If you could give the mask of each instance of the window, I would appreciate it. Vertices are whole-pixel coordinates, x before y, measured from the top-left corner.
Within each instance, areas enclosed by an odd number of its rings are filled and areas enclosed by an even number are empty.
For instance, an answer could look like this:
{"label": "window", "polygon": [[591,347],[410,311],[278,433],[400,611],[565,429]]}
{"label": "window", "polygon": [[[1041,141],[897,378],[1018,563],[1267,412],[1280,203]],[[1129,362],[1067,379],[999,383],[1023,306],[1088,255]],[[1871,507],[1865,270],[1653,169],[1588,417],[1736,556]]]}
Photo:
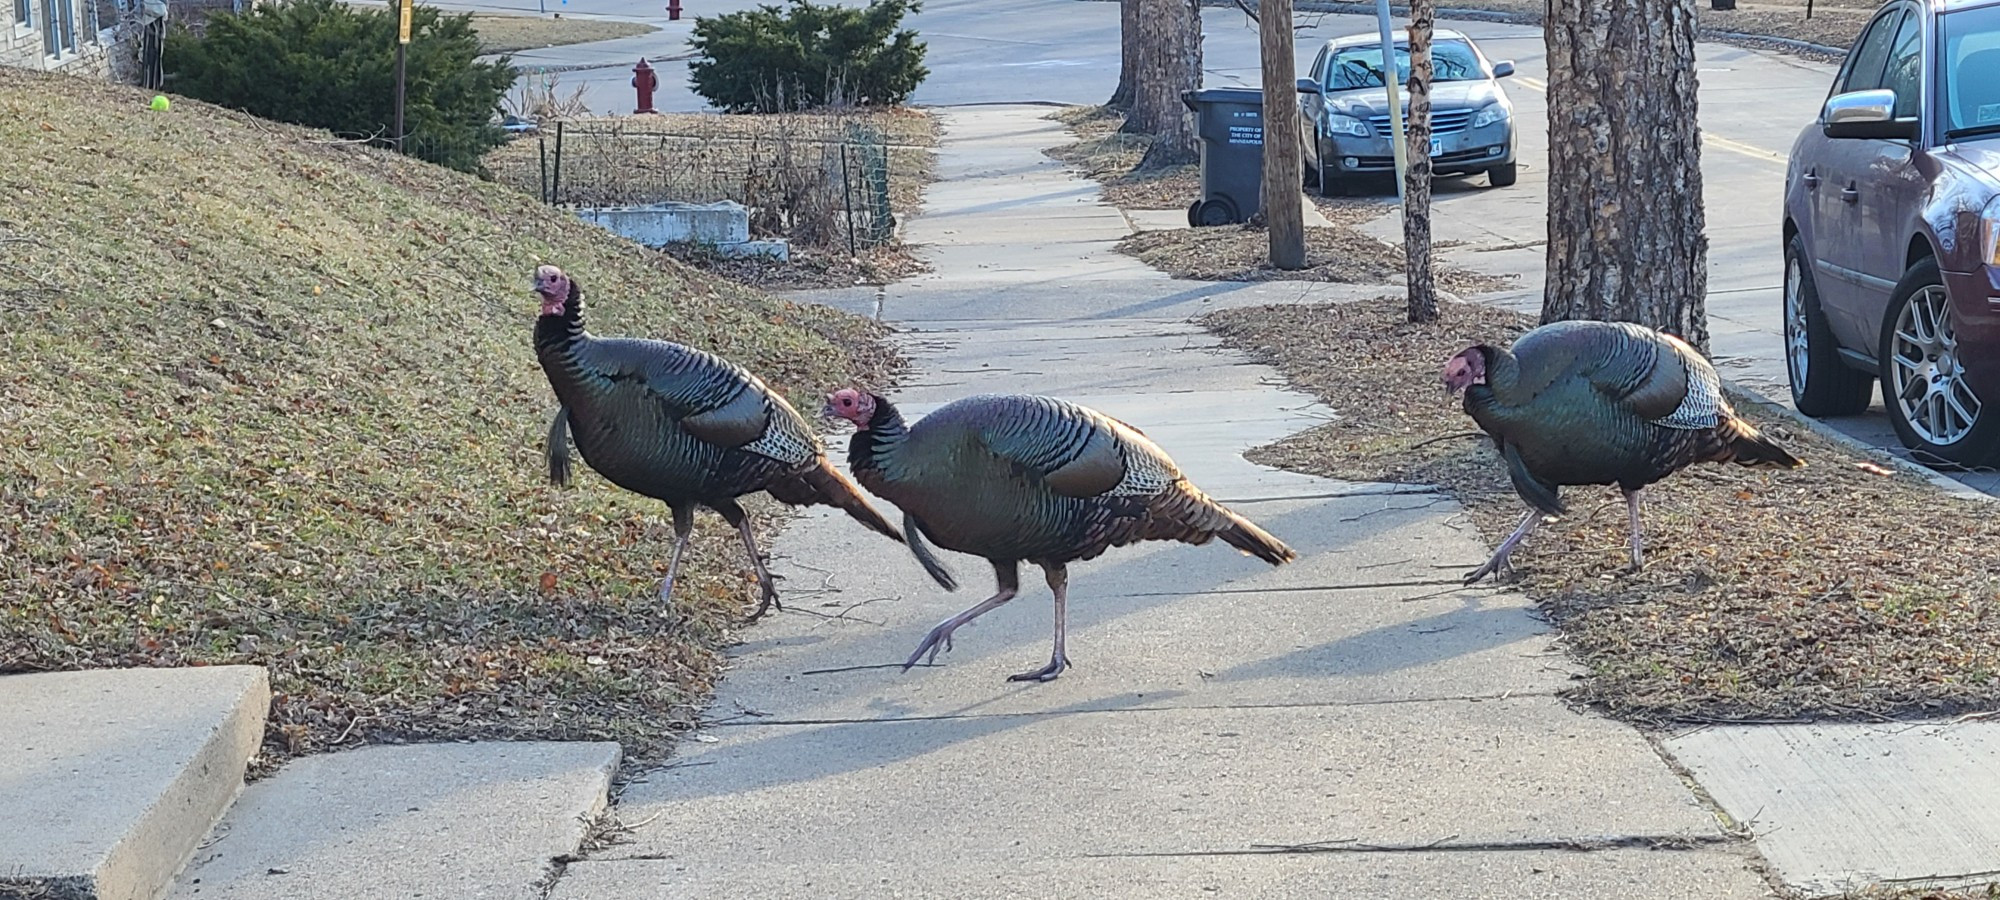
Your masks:
{"label": "window", "polygon": [[1959,9],[1938,17],[1938,45],[1937,98],[1934,107],[1947,140],[2000,132],[2000,79],[1992,75],[2000,69],[2000,6]]}
{"label": "window", "polygon": [[[1337,51],[1330,60],[1324,83],[1328,91],[1339,91],[1382,86],[1382,52],[1379,44],[1350,46]],[[1461,41],[1438,41],[1432,46],[1433,82],[1463,81],[1484,79],[1485,73],[1471,46]],[[1396,45],[1395,50],[1398,83],[1408,82],[1410,69],[1410,59],[1407,45]]]}
{"label": "window", "polygon": [[1921,57],[1920,18],[1913,14],[1904,17],[1892,41],[1881,86],[1897,93],[1892,116],[1898,119],[1913,118],[1919,115],[1921,94]]}
{"label": "window", "polygon": [[1875,89],[1881,86],[1884,67],[1897,25],[1908,14],[1905,9],[1899,7],[1875,18],[1856,45],[1839,79],[1836,94]]}
{"label": "window", "polygon": [[18,27],[27,28],[33,28],[33,9],[32,0],[14,0],[13,4],[14,12],[14,17]]}

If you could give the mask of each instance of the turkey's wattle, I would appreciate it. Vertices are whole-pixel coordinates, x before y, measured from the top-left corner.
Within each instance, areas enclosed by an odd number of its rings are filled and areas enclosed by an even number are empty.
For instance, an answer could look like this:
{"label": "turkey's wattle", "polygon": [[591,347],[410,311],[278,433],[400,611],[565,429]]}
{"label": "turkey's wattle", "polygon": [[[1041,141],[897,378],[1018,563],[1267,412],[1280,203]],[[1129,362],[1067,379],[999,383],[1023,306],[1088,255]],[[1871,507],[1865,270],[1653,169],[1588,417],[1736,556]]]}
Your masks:
{"label": "turkey's wattle", "polygon": [[1545,517],[1563,514],[1560,486],[1618,484],[1626,497],[1631,535],[1630,560],[1634,571],[1644,563],[1639,503],[1642,489],[1691,464],[1732,462],[1753,468],[1796,468],[1805,464],[1738,416],[1722,394],[1720,379],[1711,364],[1681,339],[1633,324],[1596,321],[1564,321],[1538,327],[1519,337],[1509,350],[1481,344],[1462,351],[1448,362],[1441,379],[1448,391],[1464,391],[1463,408],[1497,444],[1515,490],[1532,508],[1487,563],[1467,576],[1467,584],[1507,567],[1509,554]]}
{"label": "turkey's wattle", "polygon": [[566,437],[572,437],[586,464],[619,487],[665,502],[671,510],[677,540],[661,591],[662,600],[670,596],[682,554],[690,541],[695,508],[708,507],[737,528],[758,576],[762,597],[753,619],[778,603],[776,589],[737,497],[761,490],[789,505],[827,505],[840,508],[866,526],[900,542],[904,536],[869,504],[854,483],[832,466],[819,437],[789,404],[750,372],[709,353],[666,341],[593,337],[583,330],[581,288],[558,267],[545,265],[536,270],[535,291],[543,300],[534,339],[537,356],[561,405],[550,427],[547,457],[551,482],[565,484],[570,470]]}
{"label": "turkey's wattle", "polygon": [[998,589],[993,596],[935,626],[904,664],[904,670],[950,646],[952,631],[1012,599],[1019,591],[1019,564],[1024,561],[1042,566],[1054,596],[1054,647],[1049,665],[1009,680],[1053,680],[1070,664],[1066,654],[1067,562],[1094,558],[1110,548],[1148,540],[1173,540],[1200,545],[1216,538],[1276,566],[1297,558],[1292,548],[1207,496],[1186,479],[1166,453],[1134,427],[1096,411],[1060,399],[1023,395],[977,395],[949,403],[910,426],[888,399],[845,388],[828,396],[825,413],[850,420],[858,430],[850,440],[849,461],[856,480],[903,511],[906,542],[923,567],[947,590],[955,581],[923,543],[925,536],[942,547],[986,558],[994,568]]}

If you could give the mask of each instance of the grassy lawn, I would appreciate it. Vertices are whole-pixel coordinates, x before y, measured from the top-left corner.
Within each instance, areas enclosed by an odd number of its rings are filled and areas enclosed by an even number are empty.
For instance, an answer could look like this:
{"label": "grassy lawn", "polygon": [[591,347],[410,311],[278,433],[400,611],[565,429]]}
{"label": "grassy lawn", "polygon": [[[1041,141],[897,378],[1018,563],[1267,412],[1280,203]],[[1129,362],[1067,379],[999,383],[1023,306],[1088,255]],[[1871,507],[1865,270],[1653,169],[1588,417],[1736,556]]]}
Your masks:
{"label": "grassy lawn", "polygon": [[659,29],[654,26],[640,23],[604,20],[487,13],[472,13],[472,24],[478,36],[482,53],[499,53],[608,40],[652,33]]}
{"label": "grassy lawn", "polygon": [[[749,569],[735,536],[706,513],[671,606],[656,597],[671,541],[663,505],[616,490],[586,469],[567,491],[546,485],[541,454],[554,399],[531,351],[533,266],[552,261],[578,275],[596,334],[669,337],[744,363],[809,410],[837,382],[885,383],[899,364],[872,323],[826,309],[790,304],[639,249],[520,192],[394,155],[184,100],[157,114],[138,91],[0,68],[0,184],[15,201],[0,218],[0,419],[14,437],[0,449],[0,671],[248,663],[269,666],[276,691],[264,761],[363,741],[481,737],[620,740],[637,760],[655,757],[710,688],[727,631],[749,607]],[[776,511],[760,503],[757,519],[768,535]]]}
{"label": "grassy lawn", "polygon": [[[1628,576],[1624,506],[1615,489],[1567,488],[1572,514],[1536,532],[1513,557],[1524,589],[1562,630],[1565,643],[1590,669],[1574,695],[1640,722],[1943,715],[2000,707],[2000,522],[1989,505],[1950,498],[1928,483],[1791,425],[1786,417],[1737,404],[1742,412],[1808,462],[1807,468],[1774,474],[1712,464],[1675,475],[1646,492],[1647,567]],[[1448,304],[1438,325],[1405,324],[1401,298],[1326,306],[1279,306],[1216,312],[1204,320],[1229,343],[1274,366],[1341,415],[1340,420],[1250,453],[1251,460],[1336,478],[1440,485],[1469,508],[1471,524],[1494,546],[1526,509],[1510,488],[1491,443],[1438,384],[1443,361],[1474,342],[1509,343],[1533,323],[1518,314],[1474,304]]]}

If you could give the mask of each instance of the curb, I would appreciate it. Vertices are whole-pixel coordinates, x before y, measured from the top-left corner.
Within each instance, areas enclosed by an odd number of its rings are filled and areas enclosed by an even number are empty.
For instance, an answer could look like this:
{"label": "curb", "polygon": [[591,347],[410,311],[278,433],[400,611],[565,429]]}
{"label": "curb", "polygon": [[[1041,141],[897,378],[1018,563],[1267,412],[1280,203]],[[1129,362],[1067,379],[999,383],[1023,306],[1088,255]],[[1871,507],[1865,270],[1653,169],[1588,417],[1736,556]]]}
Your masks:
{"label": "curb", "polygon": [[2000,498],[1976,490],[1938,471],[1859,440],[1824,423],[1800,413],[1788,406],[1772,401],[1759,392],[1725,379],[1721,382],[1725,392],[1735,402],[1756,408],[1787,420],[1822,437],[1849,448],[1869,458],[1883,461],[1906,474],[1921,478],[1948,495],[1963,500],[1996,503]]}

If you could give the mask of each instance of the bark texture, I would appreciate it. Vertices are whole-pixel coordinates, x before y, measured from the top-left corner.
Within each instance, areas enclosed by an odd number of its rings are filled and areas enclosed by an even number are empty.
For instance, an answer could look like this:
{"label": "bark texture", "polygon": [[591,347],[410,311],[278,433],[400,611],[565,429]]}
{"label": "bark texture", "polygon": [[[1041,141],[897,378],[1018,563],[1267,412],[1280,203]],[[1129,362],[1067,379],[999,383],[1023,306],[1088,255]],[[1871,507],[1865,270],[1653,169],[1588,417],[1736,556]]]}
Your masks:
{"label": "bark texture", "polygon": [[1708,334],[1705,311],[1707,245],[1700,164],[1694,48],[1695,0],[1548,0],[1545,24],[1550,75],[1548,97],[1550,130],[1547,275],[1542,320],[1595,319],[1636,322],[1677,335],[1707,354]]}
{"label": "bark texture", "polygon": [[1410,22],[1407,29],[1412,69],[1406,87],[1409,110],[1405,120],[1407,159],[1404,190],[1404,243],[1406,252],[1407,314],[1410,322],[1429,322],[1438,319],[1439,309],[1434,278],[1431,218],[1433,163],[1428,151],[1431,134],[1431,86],[1434,74],[1431,47],[1435,15],[1435,0],[1410,0]]}
{"label": "bark texture", "polygon": [[1194,162],[1198,157],[1192,112],[1182,103],[1181,92],[1199,89],[1201,81],[1201,34],[1198,0],[1139,0],[1133,105],[1122,131],[1152,135],[1155,139],[1139,166],[1146,168]]}
{"label": "bark texture", "polygon": [[1266,220],[1271,266],[1283,270],[1304,269],[1306,259],[1301,189],[1303,184],[1301,127],[1296,88],[1292,0],[1264,0],[1259,6],[1260,49],[1263,92],[1263,133],[1262,212]]}
{"label": "bark texture", "polygon": [[1137,57],[1136,45],[1139,37],[1138,17],[1141,0],[1120,0],[1120,77],[1114,92],[1106,104],[1108,108],[1119,111],[1128,111],[1132,108]]}

